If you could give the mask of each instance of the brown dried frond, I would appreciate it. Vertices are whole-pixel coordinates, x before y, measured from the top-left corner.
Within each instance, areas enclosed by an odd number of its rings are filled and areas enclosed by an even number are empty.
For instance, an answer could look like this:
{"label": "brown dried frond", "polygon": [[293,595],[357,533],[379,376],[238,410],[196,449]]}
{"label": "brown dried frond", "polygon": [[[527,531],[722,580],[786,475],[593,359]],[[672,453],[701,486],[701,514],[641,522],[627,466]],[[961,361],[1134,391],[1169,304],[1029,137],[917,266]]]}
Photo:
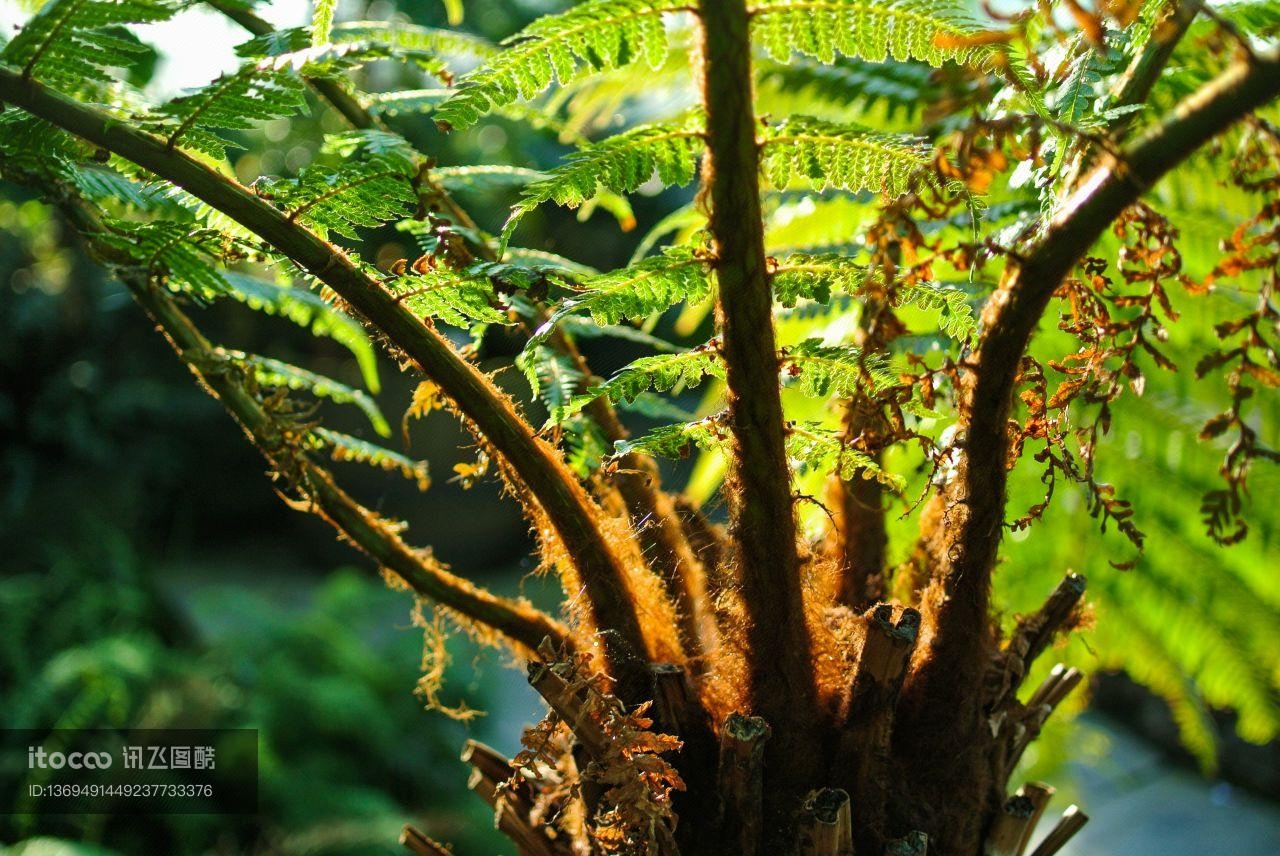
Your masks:
{"label": "brown dried frond", "polygon": [[428,620],[423,611],[425,601],[418,599],[413,613],[414,623],[423,629],[424,640],[421,667],[423,673],[418,680],[416,690],[425,700],[427,708],[440,713],[456,721],[467,722],[485,714],[470,707],[463,700],[453,706],[443,702],[440,695],[447,669],[451,662],[451,656],[447,648],[448,634],[444,623],[445,617],[436,610]]}

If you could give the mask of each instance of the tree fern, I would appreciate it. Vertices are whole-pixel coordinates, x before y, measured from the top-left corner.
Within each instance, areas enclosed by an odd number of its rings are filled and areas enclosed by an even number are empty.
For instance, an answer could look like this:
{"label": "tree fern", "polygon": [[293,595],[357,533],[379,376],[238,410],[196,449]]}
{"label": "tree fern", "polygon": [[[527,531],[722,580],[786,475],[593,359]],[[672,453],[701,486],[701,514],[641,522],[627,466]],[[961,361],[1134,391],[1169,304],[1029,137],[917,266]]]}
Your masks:
{"label": "tree fern", "polygon": [[919,139],[882,134],[855,126],[838,124],[804,116],[794,116],[766,129],[763,137],[762,166],[774,187],[784,189],[796,178],[809,179],[819,188],[833,187],[851,191],[870,190],[896,196],[908,190],[911,179],[928,164],[928,149]]}
{"label": "tree fern", "polygon": [[336,404],[350,404],[355,406],[367,417],[377,433],[384,437],[390,436],[390,426],[373,399],[362,391],[319,374],[272,358],[234,351],[223,351],[227,360],[246,369],[252,374],[255,383],[263,387],[306,391],[312,395],[331,401]]}
{"label": "tree fern", "polygon": [[519,98],[531,98],[550,86],[554,78],[565,84],[584,72],[615,68],[642,60],[655,69],[661,64],[668,50],[667,34],[662,18],[663,13],[687,7],[685,0],[590,0],[562,13],[541,18],[507,41],[502,52],[462,79],[457,93],[439,107],[435,118],[446,127],[463,128],[475,123],[483,114]]}
{"label": "tree fern", "polygon": [[504,238],[510,235],[521,218],[542,203],[549,201],[572,207],[581,205],[602,191],[625,193],[632,192],[655,176],[666,186],[684,186],[696,177],[698,160],[704,148],[701,116],[693,115],[679,121],[641,126],[578,150],[544,178],[529,185],[503,230]]}
{"label": "tree fern", "polygon": [[0,60],[22,69],[24,75],[67,89],[79,89],[86,81],[109,82],[113,79],[108,69],[115,67],[128,67],[145,48],[110,28],[120,25],[164,21],[174,14],[185,4],[180,0],[50,0],[0,52]]}
{"label": "tree fern", "polygon": [[899,61],[916,59],[937,67],[949,60],[966,63],[982,60],[988,49],[976,46],[972,38],[980,29],[965,16],[963,5],[945,0],[764,0],[752,6],[752,35],[774,59],[784,63],[796,52],[830,63],[838,54],[880,63],[890,56]]}
{"label": "tree fern", "polygon": [[646,391],[667,392],[696,388],[708,377],[724,379],[724,370],[715,341],[683,352],[640,358],[622,369],[604,383],[590,388],[585,395],[576,396],[564,406],[552,414],[553,420],[559,422],[575,414],[597,397],[605,397],[612,403],[633,403]]}

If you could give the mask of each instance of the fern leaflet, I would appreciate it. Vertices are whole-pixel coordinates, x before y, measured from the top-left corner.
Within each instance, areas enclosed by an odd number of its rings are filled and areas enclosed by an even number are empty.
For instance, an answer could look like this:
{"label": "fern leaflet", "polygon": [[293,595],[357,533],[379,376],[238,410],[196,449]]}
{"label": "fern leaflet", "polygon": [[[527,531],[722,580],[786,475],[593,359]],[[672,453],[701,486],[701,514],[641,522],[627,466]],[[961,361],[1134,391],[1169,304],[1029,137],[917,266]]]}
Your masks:
{"label": "fern leaflet", "polygon": [[322,428],[315,428],[308,432],[314,447],[328,450],[334,461],[352,461],[399,473],[417,484],[418,489],[425,491],[431,485],[427,462],[413,459],[399,453],[349,435]]}
{"label": "fern leaflet", "polygon": [[889,368],[886,359],[880,355],[866,356],[856,347],[825,345],[821,338],[809,338],[783,351],[784,372],[792,377],[803,394],[816,398],[836,397],[846,399],[861,391],[874,393],[896,384],[898,379]]}
{"label": "fern leaflet", "polygon": [[99,236],[102,241],[113,248],[127,254],[151,276],[161,279],[171,290],[185,292],[203,301],[210,301],[228,293],[230,287],[221,272],[211,263],[211,259],[221,259],[226,249],[226,238],[218,231],[197,227],[189,223],[161,222],[141,224],[118,221],[106,221],[110,231]]}
{"label": "fern leaflet", "polygon": [[337,0],[315,0],[311,25],[311,44],[317,47],[324,46],[330,43],[331,39]]}
{"label": "fern leaflet", "polygon": [[296,179],[260,183],[260,192],[287,211],[289,219],[353,239],[358,238],[354,230],[360,227],[375,227],[401,218],[418,200],[415,184],[417,169],[411,161],[397,154],[379,154],[365,160],[346,163],[336,169],[315,165],[305,168]]}
{"label": "fern leaflet", "polygon": [[632,403],[651,389],[657,392],[668,392],[698,387],[707,376],[724,380],[725,370],[718,351],[718,343],[713,341],[684,352],[639,358],[620,370],[605,383],[591,388],[586,394],[573,397],[568,404],[552,412],[552,421],[561,422],[575,414],[592,401],[603,396],[613,403]]}
{"label": "fern leaflet", "polygon": [[265,314],[279,316],[308,329],[314,335],[327,337],[344,346],[355,358],[366,386],[375,394],[379,391],[376,354],[373,346],[360,323],[337,309],[317,294],[304,288],[297,288],[266,281],[240,273],[226,272],[223,276],[228,288],[226,294],[233,299]]}
{"label": "fern leaflet", "polygon": [[249,370],[257,384],[264,387],[297,390],[305,390],[318,398],[323,398],[338,404],[351,404],[360,409],[380,436],[390,436],[390,427],[374,400],[364,392],[324,376],[272,358],[232,351],[223,351],[224,356],[233,363]]}
{"label": "fern leaflet", "polygon": [[631,193],[656,175],[665,186],[684,186],[696,177],[698,161],[704,148],[702,116],[696,114],[676,122],[641,126],[582,148],[567,158],[565,163],[549,172],[545,178],[529,185],[503,229],[504,242],[520,219],[539,205],[549,201],[575,208],[602,192]]}
{"label": "fern leaflet", "polygon": [[795,177],[807,178],[820,187],[834,187],[851,191],[870,190],[897,197],[908,190],[911,179],[928,164],[928,148],[916,138],[877,133],[856,126],[839,124],[804,116],[794,116],[766,130],[763,140],[762,166],[771,183],[778,189],[785,189]]}
{"label": "fern leaflet", "polygon": [[901,476],[886,472],[868,455],[851,447],[840,433],[816,423],[792,424],[786,442],[787,452],[794,470],[800,474],[811,472],[830,472],[845,480],[860,478],[874,479],[894,491],[901,491],[905,484]]}
{"label": "fern leaflet", "polygon": [[505,49],[484,65],[463,78],[456,94],[439,106],[436,120],[445,128],[465,128],[490,111],[519,99],[528,99],[547,89],[554,79],[567,84],[585,73],[617,68],[643,60],[653,69],[660,67],[668,52],[668,39],[662,13],[688,8],[688,0],[589,0],[562,13],[541,18],[505,43]]}
{"label": "fern leaflet", "polygon": [[572,297],[565,299],[531,340],[530,345],[541,344],[560,320],[574,314],[586,311],[597,324],[614,325],[625,319],[641,319],[681,302],[699,303],[711,294],[711,282],[705,259],[692,247],[675,247],[666,249],[662,255],[648,258],[630,267],[587,278],[581,282],[579,292]]}
{"label": "fern leaflet", "polygon": [[61,88],[74,89],[81,87],[85,81],[112,82],[109,68],[128,67],[145,48],[118,27],[126,24],[158,22],[168,19],[184,5],[180,0],[51,0],[31,19],[0,53],[0,60],[22,69],[24,76],[37,78]]}
{"label": "fern leaflet", "polygon": [[972,38],[980,29],[966,18],[961,5],[945,0],[764,0],[752,8],[753,34],[769,55],[780,62],[787,62],[795,51],[830,64],[838,54],[880,63],[890,56],[899,61],[914,59],[938,66],[949,60],[964,64],[977,62],[986,57],[990,49],[976,44]]}
{"label": "fern leaflet", "polygon": [[830,300],[833,290],[837,289],[852,295],[861,289],[865,276],[865,266],[857,263],[847,257],[835,253],[822,254],[793,253],[771,264],[771,279],[775,298],[783,307],[792,308],[802,298],[826,304]]}
{"label": "fern leaflet", "polygon": [[895,302],[899,305],[910,305],[938,313],[939,329],[950,337],[971,345],[976,339],[978,332],[978,320],[974,315],[968,294],[962,290],[927,282],[918,282],[913,284],[901,286],[895,291]]}

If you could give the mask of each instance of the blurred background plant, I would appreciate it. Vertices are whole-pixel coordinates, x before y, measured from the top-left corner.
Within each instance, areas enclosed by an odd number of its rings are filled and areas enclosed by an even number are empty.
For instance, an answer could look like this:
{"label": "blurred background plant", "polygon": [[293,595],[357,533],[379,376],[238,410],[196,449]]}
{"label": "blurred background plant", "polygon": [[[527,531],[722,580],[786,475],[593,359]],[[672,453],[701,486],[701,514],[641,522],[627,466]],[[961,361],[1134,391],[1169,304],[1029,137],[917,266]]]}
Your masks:
{"label": "blurred background plant", "polygon": [[[55,213],[18,188],[0,186],[0,727],[250,727],[260,729],[261,811],[259,818],[169,817],[138,824],[109,819],[6,819],[5,837],[56,836],[125,852],[390,853],[400,824],[414,817],[467,854],[501,849],[485,807],[464,792],[457,748],[467,735],[509,747],[537,707],[519,679],[478,658],[469,640],[453,637],[443,699],[503,713],[463,724],[429,711],[412,689],[422,671],[423,631],[411,622],[412,601],[363,571],[339,568],[352,557],[310,517],[289,512],[274,494],[259,459],[218,405],[197,387],[120,285],[87,260]],[[1214,484],[1222,450],[1197,438],[1201,423],[1225,404],[1225,393],[1184,373],[1152,373],[1142,398],[1123,397],[1097,453],[1118,496],[1135,497],[1147,552],[1137,569],[1089,572],[1097,625],[1068,644],[1056,657],[1098,675],[1094,697],[1123,723],[1159,738],[1179,761],[1270,796],[1280,797],[1280,754],[1272,741],[1280,727],[1280,532],[1269,498],[1280,494],[1276,470],[1261,466],[1252,478],[1251,538],[1227,551],[1215,550],[1201,523],[1200,496]],[[405,103],[380,105],[402,134],[444,165],[484,162],[546,169],[576,142],[649,113],[667,115],[683,106],[682,81],[661,70],[643,80],[611,73],[520,116],[487,119],[465,133],[440,135],[428,113]],[[534,578],[526,527],[490,480],[471,490],[440,476],[426,493],[379,473],[353,469],[345,475],[374,508],[394,505],[419,540],[467,575],[551,605],[556,597]],[[1019,571],[998,576],[997,597],[1009,615],[1033,610],[1068,567],[1087,572],[1131,551],[1122,535],[1097,530],[1082,489],[1062,484],[1045,521],[1012,535],[1006,556]],[[201,309],[201,324],[218,340],[308,366],[358,386],[373,359],[392,413],[411,397],[414,383],[352,332],[315,336],[302,326],[217,304]],[[657,223],[691,231],[687,192],[655,188],[624,207],[586,209],[573,227],[572,260],[605,270],[623,265]],[[232,47],[244,35],[208,9],[191,9],[158,44],[190,44],[214,59],[145,54],[129,72],[132,85],[170,92],[235,66]],[[231,156],[240,178],[294,174],[318,155],[317,141],[343,127],[332,111],[315,110],[242,133],[244,151]],[[1202,201],[1223,191],[1184,182],[1160,191],[1161,210],[1182,226],[1185,269],[1206,276],[1230,227],[1204,218]],[[534,0],[467,3],[461,29],[492,43],[564,4]],[[1081,742],[1104,760],[1117,733],[1062,719],[1033,751],[1028,778],[1046,777]],[[856,112],[863,125],[910,123],[913,91],[925,82],[904,62]],[[467,439],[449,419],[414,421],[408,451],[444,474],[466,458]],[[498,231],[520,188],[493,174],[458,183],[457,196],[485,229]],[[340,2],[339,18],[447,25],[455,3]],[[544,207],[521,224],[521,244],[557,251],[574,212]],[[637,339],[583,342],[596,373],[607,377],[651,346]],[[411,237],[389,228],[369,233],[363,255],[383,265],[416,254]],[[1210,322],[1172,327],[1166,354],[1188,366],[1207,348]],[[819,230],[843,201],[816,210],[784,201],[773,214],[775,230]],[[716,464],[706,459],[665,474],[715,506]],[[687,347],[706,338],[705,318],[671,315],[651,331]],[[486,369],[507,367],[522,345],[496,329],[479,343]],[[359,72],[388,90],[406,88],[413,70],[376,62]],[[1031,508],[1044,494],[1036,472],[1023,469],[1015,480],[1013,508]],[[305,1],[281,1],[260,10],[278,25],[301,25],[310,13]],[[815,76],[808,87],[779,84],[775,103],[821,97],[824,80]],[[1215,320],[1232,307],[1177,298],[1175,309]],[[0,2],[0,24],[19,20],[39,2]],[[1258,428],[1274,446],[1278,413],[1273,402]],[[499,382],[528,399],[518,372],[506,370]],[[854,78],[866,71],[851,60],[835,72]],[[686,393],[677,402],[695,412],[701,397]],[[341,427],[345,414],[326,411],[326,422]],[[1280,20],[1272,2],[1256,7]]]}

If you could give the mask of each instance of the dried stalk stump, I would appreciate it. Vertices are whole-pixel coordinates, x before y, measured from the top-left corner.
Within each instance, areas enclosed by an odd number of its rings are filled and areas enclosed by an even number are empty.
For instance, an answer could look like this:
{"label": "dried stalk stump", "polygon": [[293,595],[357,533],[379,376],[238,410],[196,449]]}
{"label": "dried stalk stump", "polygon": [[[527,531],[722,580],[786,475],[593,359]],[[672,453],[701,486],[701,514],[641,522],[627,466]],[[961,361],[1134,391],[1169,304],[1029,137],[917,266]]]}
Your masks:
{"label": "dried stalk stump", "polygon": [[896,623],[892,621],[893,607],[881,603],[866,615],[866,636],[859,657],[844,716],[844,724],[836,758],[838,779],[855,798],[851,810],[855,840],[860,850],[866,850],[876,841],[883,840],[888,807],[884,790],[873,785],[889,776],[889,759],[895,704],[917,641],[921,614],[913,608],[903,609]]}
{"label": "dried stalk stump", "polygon": [[411,852],[420,856],[455,856],[452,849],[433,840],[411,825],[406,824],[403,828],[398,842]]}
{"label": "dried stalk stump", "polygon": [[993,822],[984,845],[983,856],[1024,856],[1031,836],[1055,791],[1052,787],[1040,783],[1030,782],[1022,786],[1015,795],[1009,798]]}
{"label": "dried stalk stump", "polygon": [[811,794],[801,811],[799,842],[801,856],[854,856],[849,793],[837,788],[825,788]]}
{"label": "dried stalk stump", "polygon": [[1029,856],[1053,856],[1088,822],[1089,817],[1075,805],[1071,805],[1064,812],[1058,823]]}
{"label": "dried stalk stump", "polygon": [[910,833],[904,837],[890,841],[885,845],[884,856],[927,856],[929,838],[925,833],[917,831]]}
{"label": "dried stalk stump", "polygon": [[719,825],[724,841],[737,841],[741,856],[756,856],[760,844],[763,806],[763,762],[765,745],[771,735],[770,725],[763,718],[733,713],[727,719],[721,731],[719,767],[720,797],[721,797]]}

